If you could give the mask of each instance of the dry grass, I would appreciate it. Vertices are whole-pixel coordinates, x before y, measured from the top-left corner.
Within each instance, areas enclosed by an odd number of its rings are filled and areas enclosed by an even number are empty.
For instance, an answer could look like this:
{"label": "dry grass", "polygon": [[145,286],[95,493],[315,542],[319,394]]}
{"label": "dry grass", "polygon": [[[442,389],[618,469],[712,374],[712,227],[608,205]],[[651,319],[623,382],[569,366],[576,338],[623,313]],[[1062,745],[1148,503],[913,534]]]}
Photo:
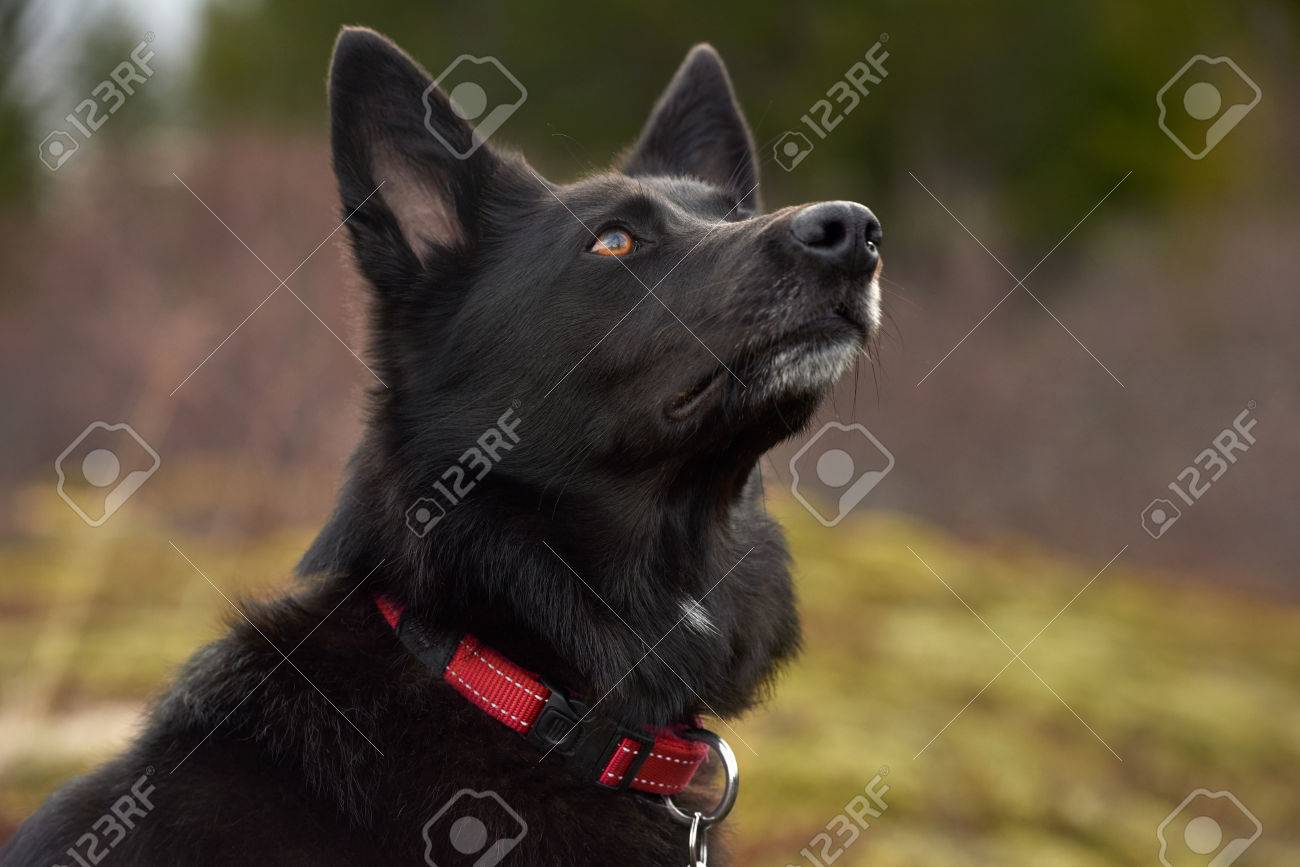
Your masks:
{"label": "dry grass", "polygon": [[[934,741],[929,742],[1012,657],[989,628],[1018,650],[1058,613],[1114,551],[1084,564],[1025,544],[974,545],[912,520],[877,514],[824,530],[791,502],[774,502],[792,535],[807,633],[806,652],[785,676],[769,706],[727,731],[743,766],[744,788],[732,829],[744,863],[812,864],[799,851],[885,766],[889,809],[836,863],[842,865],[1086,864],[1155,863],[1157,823],[1194,788],[1231,789],[1262,820],[1265,832],[1243,864],[1284,864],[1300,849],[1300,806],[1293,795],[1300,775],[1300,660],[1287,638],[1300,628],[1300,610],[1133,573],[1122,557],[1034,642],[1023,658],[1061,697],[1015,662]],[[60,780],[103,757],[130,735],[134,712],[196,646],[216,635],[228,613],[223,600],[167,545],[170,537],[226,592],[269,593],[282,586],[310,530],[223,539],[170,526],[137,501],[100,531],[88,530],[42,489],[25,499],[29,536],[0,547],[0,676],[4,683],[0,761],[0,830],[20,822]],[[988,629],[919,561],[918,554],[988,623]],[[173,488],[188,491],[195,481],[177,473]]]}

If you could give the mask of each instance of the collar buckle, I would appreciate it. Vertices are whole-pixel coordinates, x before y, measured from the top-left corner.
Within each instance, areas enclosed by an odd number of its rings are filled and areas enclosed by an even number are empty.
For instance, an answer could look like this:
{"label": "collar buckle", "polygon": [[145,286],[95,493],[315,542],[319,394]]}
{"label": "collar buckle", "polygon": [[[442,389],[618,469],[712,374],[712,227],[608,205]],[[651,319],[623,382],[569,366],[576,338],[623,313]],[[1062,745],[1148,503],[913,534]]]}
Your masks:
{"label": "collar buckle", "polygon": [[[629,788],[641,766],[650,755],[655,741],[653,735],[598,717],[590,716],[590,710],[584,702],[567,698],[551,684],[542,680],[549,691],[549,696],[531,727],[522,737],[544,753],[557,752],[579,776],[609,789],[622,790]],[[626,740],[636,744],[636,753],[616,784],[606,783],[602,777]]]}
{"label": "collar buckle", "polygon": [[571,755],[582,735],[581,727],[585,724],[585,717],[589,712],[584,702],[570,701],[554,686],[543,680],[543,685],[549,690],[549,695],[538,716],[523,737],[529,742],[545,752],[555,751],[567,756]]}

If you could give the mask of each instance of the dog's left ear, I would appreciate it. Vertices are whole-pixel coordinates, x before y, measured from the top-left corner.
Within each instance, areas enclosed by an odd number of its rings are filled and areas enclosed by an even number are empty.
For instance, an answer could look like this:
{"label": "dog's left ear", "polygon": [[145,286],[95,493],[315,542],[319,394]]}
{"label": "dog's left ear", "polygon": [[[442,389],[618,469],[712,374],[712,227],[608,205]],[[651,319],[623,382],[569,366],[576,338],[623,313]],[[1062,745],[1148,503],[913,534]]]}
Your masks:
{"label": "dog's left ear", "polygon": [[752,137],[736,99],[723,60],[709,44],[700,44],[691,50],[657,103],[638,140],[623,165],[623,171],[630,175],[691,175],[733,192],[741,201],[740,207],[753,211],[759,210],[757,162]]}
{"label": "dog's left ear", "polygon": [[382,294],[407,287],[432,256],[472,244],[479,212],[478,193],[497,162],[490,148],[480,142],[423,69],[388,39],[366,28],[343,28],[334,50],[329,83],[332,155],[341,201],[358,263],[363,273]]}

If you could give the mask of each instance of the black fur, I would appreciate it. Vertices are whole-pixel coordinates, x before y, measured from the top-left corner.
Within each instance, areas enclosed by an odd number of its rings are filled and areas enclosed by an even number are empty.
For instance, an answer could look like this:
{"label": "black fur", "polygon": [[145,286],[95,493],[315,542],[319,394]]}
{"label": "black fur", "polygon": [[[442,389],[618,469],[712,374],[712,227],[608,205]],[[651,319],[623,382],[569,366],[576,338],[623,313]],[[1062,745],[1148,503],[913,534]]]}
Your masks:
{"label": "black fur", "polygon": [[[356,264],[371,290],[371,357],[381,379],[337,509],[302,561],[297,589],[274,603],[246,607],[256,628],[243,621],[193,657],[126,753],[56,793],[20,830],[0,860],[4,865],[73,864],[65,852],[147,771],[155,807],[110,850],[112,864],[424,864],[423,826],[458,789],[495,790],[527,820],[529,833],[504,864],[679,864],[686,858],[686,835],[656,799],[584,783],[439,683],[402,649],[374,608],[373,594],[389,593],[433,630],[468,631],[570,693],[598,702],[598,715],[656,726],[714,714],[730,718],[752,706],[800,641],[782,533],[764,511],[758,459],[803,424],[871,329],[862,268],[826,264],[791,242],[790,209],[760,217],[754,147],[720,59],[708,45],[692,50],[620,169],[555,186],[493,142],[458,160],[425,127],[427,74],[384,37],[350,28],[338,40],[330,80],[334,164]],[[405,513],[509,409],[519,420],[519,443],[423,538],[408,530]],[[640,238],[638,249],[622,260],[593,254],[591,234],[615,223]],[[428,120],[458,149],[472,143],[470,130],[434,90]],[[817,352],[834,360],[793,381],[775,367]],[[698,600],[709,624],[682,622],[687,601]],[[436,863],[471,863],[441,843]]]}

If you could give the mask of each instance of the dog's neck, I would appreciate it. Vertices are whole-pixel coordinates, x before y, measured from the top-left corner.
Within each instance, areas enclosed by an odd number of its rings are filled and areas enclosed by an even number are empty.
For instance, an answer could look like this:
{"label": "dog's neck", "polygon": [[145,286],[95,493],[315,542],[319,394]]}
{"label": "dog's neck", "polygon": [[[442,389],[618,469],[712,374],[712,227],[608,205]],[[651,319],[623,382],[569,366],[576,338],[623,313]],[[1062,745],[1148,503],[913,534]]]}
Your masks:
{"label": "dog's neck", "polygon": [[601,702],[601,712],[633,723],[663,725],[701,714],[735,715],[753,704],[777,664],[796,650],[798,634],[783,539],[763,509],[761,481],[756,472],[723,503],[688,486],[679,497],[641,498],[627,489],[569,490],[562,508],[541,509],[538,497],[501,478],[479,486],[422,539],[408,529],[402,516],[409,505],[369,475],[365,458],[358,458],[336,512],[298,566],[301,573],[327,573],[354,583],[382,562],[369,587],[397,598],[430,628],[471,633],[570,691]]}

